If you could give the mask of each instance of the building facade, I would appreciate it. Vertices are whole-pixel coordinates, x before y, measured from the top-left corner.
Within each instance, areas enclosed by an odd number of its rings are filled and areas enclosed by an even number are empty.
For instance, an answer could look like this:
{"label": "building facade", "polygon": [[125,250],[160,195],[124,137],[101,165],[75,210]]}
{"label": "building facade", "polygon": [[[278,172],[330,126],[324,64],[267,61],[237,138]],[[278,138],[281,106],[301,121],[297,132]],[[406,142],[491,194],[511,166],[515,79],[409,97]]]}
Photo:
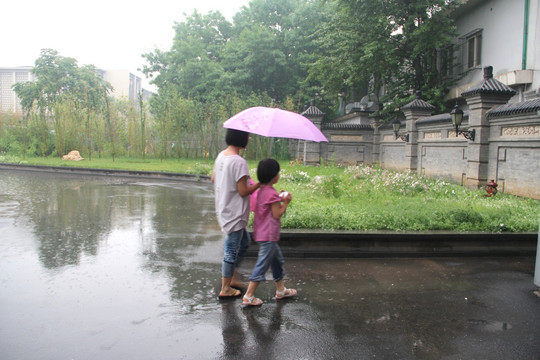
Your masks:
{"label": "building facade", "polygon": [[148,99],[152,93],[150,91],[143,88],[142,78],[126,70],[99,70],[103,78],[113,86],[112,96],[117,99],[127,98],[132,101],[137,101],[139,94],[142,94],[144,100],[148,100]]}
{"label": "building facade", "polygon": [[19,99],[11,87],[19,82],[34,81],[34,77],[31,72],[32,67],[15,67],[13,68],[0,68],[0,112],[7,113],[22,113],[22,108]]}
{"label": "building facade", "polygon": [[374,111],[370,109],[369,102],[348,107],[352,110],[343,116],[330,122],[325,122],[319,110],[313,105],[304,112],[324,133],[330,143],[294,143],[294,156],[309,165],[327,161],[348,164],[376,164],[389,169],[412,171],[432,177],[443,178],[473,188],[482,188],[491,180],[497,183],[500,191],[540,199],[540,190],[537,185],[540,177],[540,0],[463,0],[460,8],[453,13],[459,35],[450,48],[442,49],[438,66],[450,78],[459,79],[447,96],[448,103],[456,103],[464,111],[463,122],[458,132],[452,124],[450,113],[433,114],[435,107],[424,101],[419,93],[416,99],[402,108],[405,118],[400,121],[400,130],[395,134],[391,124],[380,124],[370,116]]}
{"label": "building facade", "polygon": [[[459,36],[455,39],[451,48],[447,53],[451,55],[452,59],[447,69],[447,76],[451,78],[459,78],[457,85],[450,89],[447,99],[462,99],[461,94],[469,88],[483,79],[483,66],[491,65],[495,71],[494,78],[504,84],[513,88],[517,92],[511,102],[524,101],[529,93],[537,93],[540,88],[540,0],[462,0],[462,5],[451,15],[454,19]],[[444,71],[445,62],[441,60],[440,66]]]}
{"label": "building facade", "polygon": [[[19,99],[11,87],[19,82],[34,81],[36,80],[32,72],[32,67],[26,66],[24,67],[18,67],[0,68],[0,112],[7,113],[22,114],[22,108]],[[108,82],[113,86],[112,96],[117,99],[125,98],[131,101],[137,101],[139,94],[142,94],[144,100],[148,100],[152,93],[151,91],[147,90],[142,87],[142,79],[138,76],[128,71],[122,70],[104,70],[98,69],[99,74]]]}

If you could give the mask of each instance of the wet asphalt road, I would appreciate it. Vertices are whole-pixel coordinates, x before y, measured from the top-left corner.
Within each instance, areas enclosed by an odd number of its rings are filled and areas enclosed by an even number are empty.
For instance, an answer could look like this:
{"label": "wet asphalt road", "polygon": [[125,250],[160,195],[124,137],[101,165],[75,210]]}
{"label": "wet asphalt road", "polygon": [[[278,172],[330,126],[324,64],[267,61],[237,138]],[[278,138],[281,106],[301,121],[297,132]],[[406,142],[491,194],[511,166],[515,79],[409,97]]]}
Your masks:
{"label": "wet asphalt road", "polygon": [[[534,294],[535,256],[504,257],[297,259],[286,256],[287,286],[299,289],[297,298],[277,302],[274,298],[275,288],[270,280],[260,285],[255,294],[265,302],[261,308],[242,308],[241,299],[218,301],[223,241],[213,214],[213,198],[206,185],[136,179],[128,180],[28,173],[2,172],[0,183],[0,359],[75,359],[79,360],[134,359],[265,359],[449,359],[538,360],[540,356],[540,298]],[[246,258],[241,268],[241,275],[247,279],[256,259]]]}
{"label": "wet asphalt road", "polygon": [[396,259],[358,259],[322,260],[286,259],[289,280],[287,284],[300,290],[297,299],[277,302],[273,298],[273,285],[270,281],[259,287],[258,294],[266,303],[260,308],[242,309],[240,300],[222,302],[222,328],[225,350],[220,358],[233,359],[505,359],[538,359],[540,352],[540,299],[533,292],[536,288],[533,283],[534,258],[478,258]]}

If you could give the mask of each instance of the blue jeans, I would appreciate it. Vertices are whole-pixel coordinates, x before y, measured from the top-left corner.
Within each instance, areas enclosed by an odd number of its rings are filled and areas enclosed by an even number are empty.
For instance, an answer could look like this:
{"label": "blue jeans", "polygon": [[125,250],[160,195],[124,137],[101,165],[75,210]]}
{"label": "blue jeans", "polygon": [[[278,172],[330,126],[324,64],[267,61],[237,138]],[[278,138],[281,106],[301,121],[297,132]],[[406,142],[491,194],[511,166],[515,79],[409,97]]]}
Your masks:
{"label": "blue jeans", "polygon": [[285,274],[285,269],[283,268],[284,260],[281,250],[277,242],[269,241],[265,241],[263,242],[258,242],[259,245],[258,258],[253,270],[252,274],[249,279],[249,281],[259,282],[267,280],[266,279],[265,275],[269,267],[271,268],[274,281],[276,282],[284,278]]}
{"label": "blue jeans", "polygon": [[250,240],[250,236],[246,229],[243,229],[230,233],[227,237],[225,241],[224,250],[224,256],[222,266],[222,277],[232,277],[234,273],[235,268],[239,266],[242,259],[244,255],[249,247]]}

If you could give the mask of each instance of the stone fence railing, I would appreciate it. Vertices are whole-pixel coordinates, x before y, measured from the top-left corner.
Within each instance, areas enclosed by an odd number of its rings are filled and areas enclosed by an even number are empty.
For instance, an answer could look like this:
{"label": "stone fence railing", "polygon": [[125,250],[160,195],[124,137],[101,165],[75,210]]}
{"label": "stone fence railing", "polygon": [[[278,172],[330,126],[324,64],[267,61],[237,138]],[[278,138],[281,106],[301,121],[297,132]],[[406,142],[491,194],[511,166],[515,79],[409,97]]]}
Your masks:
{"label": "stone fence railing", "polygon": [[390,123],[382,126],[356,124],[322,123],[322,114],[313,106],[303,114],[320,127],[330,143],[299,142],[295,148],[295,156],[308,164],[324,161],[346,164],[379,164],[384,168],[413,171],[433,177],[446,179],[473,188],[483,188],[489,180],[494,180],[498,185],[498,190],[516,195],[540,199],[540,96],[523,102],[506,103],[516,92],[493,78],[490,68],[486,72],[482,82],[461,94],[469,108],[463,115],[463,122],[459,130],[472,133],[474,129],[474,139],[465,138],[461,133],[457,136],[449,114],[430,115],[435,108],[418,97],[401,109],[405,115],[397,139]]}

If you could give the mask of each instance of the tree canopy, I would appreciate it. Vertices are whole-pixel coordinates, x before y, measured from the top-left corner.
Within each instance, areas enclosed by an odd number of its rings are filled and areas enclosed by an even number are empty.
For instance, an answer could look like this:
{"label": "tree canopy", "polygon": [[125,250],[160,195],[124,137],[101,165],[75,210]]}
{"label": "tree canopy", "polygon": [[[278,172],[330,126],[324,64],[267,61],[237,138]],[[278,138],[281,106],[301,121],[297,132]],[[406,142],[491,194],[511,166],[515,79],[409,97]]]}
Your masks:
{"label": "tree canopy", "polygon": [[73,58],[60,56],[57,51],[50,49],[43,49],[40,56],[35,62],[32,72],[37,80],[32,82],[20,82],[14,85],[14,90],[19,98],[25,111],[29,111],[35,105],[42,111],[54,112],[54,106],[65,100],[70,100],[79,108],[96,110],[103,104],[108,94],[113,87],[101,77],[93,65],[78,66],[77,61]]}
{"label": "tree canopy", "polygon": [[253,0],[233,17],[233,23],[228,22],[219,11],[203,15],[196,12],[175,24],[175,38],[169,51],[158,50],[144,55],[147,63],[142,69],[160,89],[169,89],[172,85],[180,96],[203,102],[213,102],[232,93],[244,98],[253,94],[267,94],[278,104],[292,98],[298,112],[312,98],[317,97],[322,107],[330,114],[335,113],[339,93],[344,94],[350,101],[360,101],[359,97],[373,93],[380,97],[383,107],[381,114],[389,113],[412,98],[416,90],[422,90],[427,100],[442,108],[448,81],[441,76],[437,66],[437,52],[449,44],[454,34],[453,24],[448,11],[455,6],[455,1],[438,0]]}
{"label": "tree canopy", "polygon": [[[444,110],[444,97],[450,80],[442,76],[440,53],[446,53],[454,34],[454,27],[450,14],[457,1],[450,0],[253,0],[229,21],[217,10],[202,15],[196,11],[174,25],[175,33],[170,50],[158,49],[143,55],[145,61],[142,70],[158,88],[158,94],[150,98],[149,110],[152,116],[146,116],[146,105],[141,98],[136,102],[114,100],[107,96],[111,88],[93,65],[78,66],[76,59],[62,56],[52,49],[44,49],[32,68],[36,81],[16,84],[14,88],[26,113],[18,127],[3,126],[4,136],[0,135],[0,148],[15,148],[40,155],[61,154],[73,149],[83,150],[87,155],[108,153],[114,156],[153,154],[160,157],[214,157],[222,146],[223,133],[222,122],[239,111],[252,106],[275,106],[300,113],[313,98],[329,120],[339,116],[340,96],[348,103],[360,101],[365,95],[378,102],[380,111],[372,116],[385,121],[395,116],[395,110],[412,99],[417,90],[421,90],[426,100]],[[288,157],[288,144],[265,138],[255,138],[246,155],[255,158],[280,154]]]}
{"label": "tree canopy", "polygon": [[427,99],[442,109],[444,95],[449,82],[441,76],[437,64],[437,52],[449,45],[455,32],[449,11],[455,5],[453,1],[440,0],[339,0],[335,2],[329,2],[334,8],[332,20],[320,26],[320,36],[315,40],[321,49],[321,54],[314,65],[310,69],[310,76],[318,80],[334,92],[339,92],[354,96],[356,91],[381,96],[383,108],[380,114],[391,113],[412,98],[416,90],[421,90]]}

